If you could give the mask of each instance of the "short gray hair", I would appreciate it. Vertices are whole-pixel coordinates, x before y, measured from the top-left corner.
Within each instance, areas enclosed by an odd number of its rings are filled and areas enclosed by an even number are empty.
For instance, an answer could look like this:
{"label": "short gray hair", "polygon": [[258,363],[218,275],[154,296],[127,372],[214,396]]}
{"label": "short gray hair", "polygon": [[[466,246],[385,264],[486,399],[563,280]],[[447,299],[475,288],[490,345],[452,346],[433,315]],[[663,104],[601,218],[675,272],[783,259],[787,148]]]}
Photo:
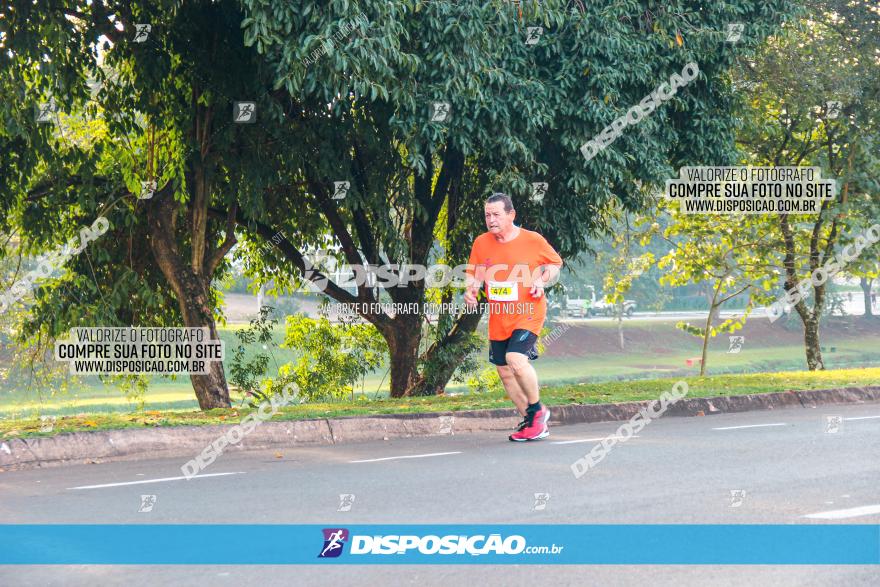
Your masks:
{"label": "short gray hair", "polygon": [[504,211],[508,213],[514,210],[512,199],[506,194],[502,192],[494,192],[485,202],[486,205],[497,202],[503,202],[504,206]]}

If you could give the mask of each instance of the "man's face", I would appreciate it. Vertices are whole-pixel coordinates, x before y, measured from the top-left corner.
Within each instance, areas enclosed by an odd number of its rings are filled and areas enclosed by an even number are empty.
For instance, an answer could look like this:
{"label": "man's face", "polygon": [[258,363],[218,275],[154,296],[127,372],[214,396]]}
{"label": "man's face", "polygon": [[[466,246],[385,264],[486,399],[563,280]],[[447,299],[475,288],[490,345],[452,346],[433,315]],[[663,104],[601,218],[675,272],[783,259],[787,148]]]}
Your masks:
{"label": "man's face", "polygon": [[508,232],[512,227],[515,217],[515,211],[505,212],[503,202],[493,202],[485,205],[485,220],[488,231],[493,234],[499,234]]}

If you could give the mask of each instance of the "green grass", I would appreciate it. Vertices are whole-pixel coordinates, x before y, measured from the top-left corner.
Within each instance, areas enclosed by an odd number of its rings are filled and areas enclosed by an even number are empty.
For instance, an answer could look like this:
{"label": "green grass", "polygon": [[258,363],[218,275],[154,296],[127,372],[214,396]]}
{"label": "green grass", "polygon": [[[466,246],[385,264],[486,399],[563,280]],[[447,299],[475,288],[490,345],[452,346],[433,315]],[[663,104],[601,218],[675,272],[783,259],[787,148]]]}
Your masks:
{"label": "green grass", "polygon": [[[585,379],[592,381],[608,381],[622,379],[635,379],[660,376],[699,373],[699,366],[687,367],[684,358],[699,357],[699,351],[689,354],[640,356],[628,353],[594,355],[585,357],[540,358],[534,364],[541,381],[554,384],[579,382]],[[724,351],[714,351],[709,353],[708,364],[709,374],[725,374],[779,371],[797,371],[804,368],[803,346],[752,347],[737,354],[729,354]],[[836,344],[834,353],[822,353],[826,366],[830,369],[870,366],[880,364],[880,352],[864,352],[868,346],[862,342]]]}
{"label": "green grass", "polygon": [[[207,411],[164,411],[156,410],[134,413],[85,414],[59,417],[50,433],[39,432],[42,424],[38,418],[0,419],[0,439],[47,436],[64,432],[189,425],[230,424],[236,423],[252,410],[232,408]],[[880,367],[816,372],[763,373],[713,376],[704,378],[688,377],[689,397],[707,397],[802,390],[880,385]],[[350,416],[404,413],[439,412],[513,407],[503,393],[451,394],[422,398],[390,399],[369,399],[363,396],[352,402],[310,404],[283,408],[272,420],[279,421]],[[592,404],[657,399],[663,391],[671,389],[677,377],[623,382],[585,383],[570,385],[546,386],[542,388],[542,401],[550,406],[575,403]]]}
{"label": "green grass", "polygon": [[[533,363],[543,384],[556,385],[670,377],[697,374],[698,368],[685,366],[685,358],[699,356],[699,340],[688,336],[684,348],[678,343],[667,343],[667,348],[674,346],[678,352],[656,352],[657,341],[632,340],[625,351],[595,353],[585,348],[582,356],[560,358],[544,356]],[[10,380],[0,392],[0,419],[37,418],[41,415],[71,416],[81,414],[93,415],[134,412],[139,408],[138,404],[122,395],[116,387],[100,383],[96,377],[87,377],[65,392],[51,389],[37,393],[23,380]],[[804,368],[804,352],[801,344],[759,344],[750,338],[740,354],[727,354],[727,337],[719,337],[710,342],[709,371],[711,375],[739,373],[797,371]],[[880,353],[870,349],[880,349],[880,336],[849,337],[834,341],[830,335],[829,350],[823,355],[829,369],[872,366],[880,363]],[[179,376],[174,380],[155,376],[144,399],[144,409],[154,411],[192,411],[198,408],[188,376]],[[364,392],[370,399],[387,396],[390,387],[385,365],[365,378],[363,386],[356,386],[356,396]],[[284,340],[281,326],[274,330],[274,361],[270,361],[270,371],[274,372],[275,366],[296,359],[292,351],[276,346]],[[633,320],[626,323],[628,327],[639,327],[668,340],[671,323]],[[238,343],[233,331],[242,326],[232,326],[220,331],[221,338],[226,341],[227,357]],[[588,322],[588,328],[613,333],[617,326],[610,322]],[[450,381],[447,392],[467,392],[467,385]],[[251,345],[245,350],[249,358],[258,352],[266,352],[258,345]],[[233,397],[236,405],[241,398]]]}
{"label": "green grass", "polygon": [[[543,384],[556,385],[685,376],[697,373],[697,367],[686,367],[685,358],[699,356],[699,340],[677,332],[670,322],[627,320],[624,331],[645,333],[631,335],[625,351],[616,350],[616,343],[601,350],[590,347],[573,350],[579,356],[555,357],[545,355],[533,363]],[[116,386],[103,384],[95,377],[87,377],[70,384],[68,391],[57,387],[38,389],[25,379],[9,377],[0,390],[0,420],[17,420],[23,418],[37,418],[41,415],[69,416],[94,414],[131,413],[141,407],[137,402],[124,396]],[[740,354],[727,354],[727,338],[721,336],[710,341],[709,370],[710,375],[741,373],[797,371],[805,367],[803,346],[794,342],[769,339],[749,338]],[[867,332],[858,337],[846,335],[846,323],[827,332],[824,342],[827,348],[824,357],[829,370],[880,365],[880,336]],[[178,376],[176,380],[160,377],[153,377],[142,408],[153,411],[192,411],[198,408],[188,376]],[[382,366],[355,387],[355,395],[365,394],[371,399],[388,396],[387,366]],[[275,367],[296,359],[295,352],[277,346],[283,341],[283,328],[279,325],[274,331],[270,372],[274,373]],[[584,325],[599,339],[616,341],[616,323],[589,321]],[[233,325],[220,330],[220,336],[225,341],[228,357],[238,343],[234,332],[246,325]],[[467,386],[461,383],[449,382],[447,392],[467,392]],[[265,350],[255,344],[245,349],[248,359]],[[236,406],[241,398],[233,397]]]}

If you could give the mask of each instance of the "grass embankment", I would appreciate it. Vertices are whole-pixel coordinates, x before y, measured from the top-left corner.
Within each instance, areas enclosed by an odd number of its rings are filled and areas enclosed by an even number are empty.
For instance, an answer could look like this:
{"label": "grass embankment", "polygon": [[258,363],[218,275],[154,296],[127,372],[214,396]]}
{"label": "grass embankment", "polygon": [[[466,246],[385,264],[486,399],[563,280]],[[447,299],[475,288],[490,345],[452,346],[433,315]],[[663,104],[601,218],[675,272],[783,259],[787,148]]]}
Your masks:
{"label": "grass embankment", "polygon": [[[569,384],[688,376],[698,373],[698,365],[686,366],[685,360],[700,355],[700,340],[674,328],[674,322],[625,320],[626,349],[620,350],[616,323],[589,321],[571,325],[559,338],[547,346],[545,354],[534,364],[541,382],[557,387]],[[39,388],[24,378],[7,377],[0,389],[0,421],[36,418],[41,415],[70,416],[81,414],[125,414],[140,410],[138,403],[122,394],[115,386],[102,384],[93,376],[71,383],[68,390]],[[729,353],[727,336],[716,337],[710,341],[708,366],[710,375],[799,371],[805,365],[802,335],[797,328],[788,330],[764,321],[750,321],[742,332],[747,339],[740,353]],[[823,333],[824,359],[829,370],[871,367],[880,364],[880,323],[840,320],[826,326]],[[189,378],[182,376],[174,380],[154,376],[143,399],[145,409],[151,411],[194,411],[198,408]],[[279,347],[285,335],[279,326],[274,333],[274,343],[265,351],[259,343],[246,346],[246,360],[250,360],[258,353],[271,352],[270,373],[274,373],[279,365],[295,359],[295,352]],[[386,364],[357,384],[354,395],[365,394],[371,399],[387,396],[389,385]],[[241,325],[220,330],[228,354],[238,343],[233,334]],[[467,385],[450,381],[446,392],[467,391]],[[481,354],[484,361],[487,353],[485,348]]]}
{"label": "grass embankment", "polygon": [[[50,432],[39,432],[49,424],[36,418],[0,420],[0,439],[47,436],[65,432],[189,425],[234,424],[252,410],[244,408],[207,411],[151,411],[132,413],[85,414],[58,417]],[[803,390],[880,385],[880,368],[861,369],[724,375],[703,378],[687,377],[690,397],[706,397]],[[278,421],[363,415],[454,411],[512,407],[502,392],[481,394],[452,394],[423,398],[391,399],[368,399],[363,396],[354,402],[318,403],[283,408],[272,420]],[[670,390],[677,377],[624,382],[588,383],[542,387],[542,401],[550,406],[575,403],[594,404],[657,399],[663,391]]]}

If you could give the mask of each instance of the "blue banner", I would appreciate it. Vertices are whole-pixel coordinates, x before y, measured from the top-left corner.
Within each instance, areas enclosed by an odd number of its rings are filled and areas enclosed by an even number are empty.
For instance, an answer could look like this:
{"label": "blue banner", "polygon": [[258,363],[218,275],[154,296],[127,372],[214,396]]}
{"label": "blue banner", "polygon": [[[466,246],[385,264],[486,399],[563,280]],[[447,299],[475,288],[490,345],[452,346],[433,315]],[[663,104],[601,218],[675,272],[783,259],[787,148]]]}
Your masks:
{"label": "blue banner", "polygon": [[131,524],[127,525],[0,525],[0,564],[502,564],[717,564],[738,565],[761,564],[880,564],[880,524],[751,525],[353,525],[201,525]]}

